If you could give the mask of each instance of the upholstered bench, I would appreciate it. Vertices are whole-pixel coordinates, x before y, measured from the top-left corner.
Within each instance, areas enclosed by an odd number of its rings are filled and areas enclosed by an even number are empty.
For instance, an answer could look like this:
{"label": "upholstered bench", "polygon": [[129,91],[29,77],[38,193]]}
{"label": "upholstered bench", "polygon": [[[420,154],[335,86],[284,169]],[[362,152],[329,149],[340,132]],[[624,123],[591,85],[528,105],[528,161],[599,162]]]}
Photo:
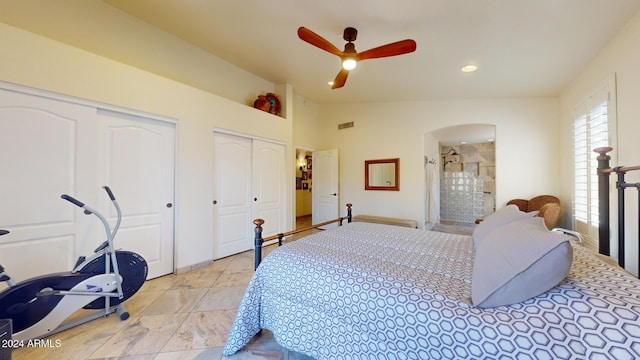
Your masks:
{"label": "upholstered bench", "polygon": [[401,226],[406,227],[417,228],[417,221],[413,220],[400,219],[376,216],[366,215],[357,215],[352,218],[352,221],[360,222],[364,222],[384,224],[390,225]]}

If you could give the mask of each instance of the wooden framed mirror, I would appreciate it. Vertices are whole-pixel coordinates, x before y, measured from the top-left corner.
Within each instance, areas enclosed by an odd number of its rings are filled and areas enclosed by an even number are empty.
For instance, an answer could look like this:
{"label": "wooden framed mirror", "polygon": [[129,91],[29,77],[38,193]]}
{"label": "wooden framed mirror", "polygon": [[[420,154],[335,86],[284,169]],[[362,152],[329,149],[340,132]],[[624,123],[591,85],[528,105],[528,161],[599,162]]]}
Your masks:
{"label": "wooden framed mirror", "polygon": [[376,190],[399,191],[399,158],[393,158],[391,159],[365,160],[365,190]]}

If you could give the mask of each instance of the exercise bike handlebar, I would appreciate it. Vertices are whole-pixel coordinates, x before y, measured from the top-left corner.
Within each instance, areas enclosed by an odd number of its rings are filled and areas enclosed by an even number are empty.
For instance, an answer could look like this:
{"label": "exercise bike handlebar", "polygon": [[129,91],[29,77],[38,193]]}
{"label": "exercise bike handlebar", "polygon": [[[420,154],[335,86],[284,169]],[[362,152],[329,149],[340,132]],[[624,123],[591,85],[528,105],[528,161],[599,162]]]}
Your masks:
{"label": "exercise bike handlebar", "polygon": [[115,197],[112,192],[110,188],[107,186],[103,186],[103,188],[107,193],[111,201],[115,201]]}
{"label": "exercise bike handlebar", "polygon": [[64,195],[61,195],[61,198],[70,202],[81,208],[82,208],[86,205],[85,204],[74,198],[66,194],[62,194]]}
{"label": "exercise bike handlebar", "polygon": [[[115,197],[108,186],[103,186],[109,197],[116,209],[117,213],[117,222],[113,229],[111,229],[107,220],[104,216],[80,201],[66,194],[61,195],[61,198],[74,204],[83,209],[86,215],[92,214],[96,216],[103,225],[108,239],[100,245],[95,251],[96,252],[108,247],[107,254],[111,256],[111,265],[115,273],[119,274],[115,250],[113,240],[121,222],[122,214],[118,203],[115,199]],[[123,293],[120,280],[117,276],[116,280],[119,297],[121,298]]]}

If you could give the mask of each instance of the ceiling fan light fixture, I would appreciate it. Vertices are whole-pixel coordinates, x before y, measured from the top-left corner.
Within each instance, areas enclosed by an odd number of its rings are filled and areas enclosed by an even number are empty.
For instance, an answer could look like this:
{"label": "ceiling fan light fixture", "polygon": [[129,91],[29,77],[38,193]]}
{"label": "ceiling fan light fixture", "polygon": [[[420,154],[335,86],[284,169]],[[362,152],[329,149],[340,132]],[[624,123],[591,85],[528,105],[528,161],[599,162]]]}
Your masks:
{"label": "ceiling fan light fixture", "polygon": [[343,60],[342,65],[343,69],[349,71],[355,69],[357,65],[357,62],[355,58],[349,57],[345,57]]}
{"label": "ceiling fan light fixture", "polygon": [[298,37],[302,40],[310,44],[331,54],[336,55],[341,58],[342,66],[335,79],[331,89],[337,89],[344,86],[350,71],[356,68],[358,61],[363,60],[381,58],[400,55],[410,53],[416,50],[416,44],[414,40],[407,39],[372,48],[363,52],[356,52],[354,41],[357,39],[357,29],[350,27],[345,28],[343,37],[346,42],[343,52],[330,42],[314,32],[304,27],[298,27]]}

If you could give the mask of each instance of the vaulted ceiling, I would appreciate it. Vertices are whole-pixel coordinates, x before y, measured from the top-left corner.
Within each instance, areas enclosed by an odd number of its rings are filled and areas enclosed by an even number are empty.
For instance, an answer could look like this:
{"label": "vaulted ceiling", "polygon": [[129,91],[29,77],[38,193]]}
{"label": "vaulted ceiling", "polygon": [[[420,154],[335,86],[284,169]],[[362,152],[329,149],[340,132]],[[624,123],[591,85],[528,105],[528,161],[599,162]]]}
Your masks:
{"label": "vaulted ceiling", "polygon": [[[133,16],[247,71],[276,84],[290,83],[296,92],[318,103],[512,97],[535,97],[556,96],[640,9],[640,0],[340,0],[314,1],[272,0],[214,1],[192,0],[105,0],[103,2]],[[391,42],[409,38],[418,42],[414,53],[393,57],[366,60],[353,69],[344,88],[331,90],[327,83],[335,77],[340,68],[339,58],[299,40],[296,33],[299,26],[307,27],[342,49],[345,42],[342,38],[344,27],[358,28],[356,50],[361,51]],[[21,27],[55,35],[53,25],[50,29],[41,18],[28,16],[28,9],[45,4],[42,0],[1,0],[0,6],[7,10],[0,20]],[[75,11],[81,11],[80,2],[101,0],[44,0],[49,4],[58,3],[67,18]],[[63,25],[80,32],[94,31],[91,26],[81,27],[91,19],[74,22],[67,21]],[[459,70],[468,63],[478,66],[477,72],[464,73]],[[136,64],[152,70],[154,64]],[[50,19],[63,15],[49,12]],[[64,23],[60,21],[55,26],[60,28]]]}

